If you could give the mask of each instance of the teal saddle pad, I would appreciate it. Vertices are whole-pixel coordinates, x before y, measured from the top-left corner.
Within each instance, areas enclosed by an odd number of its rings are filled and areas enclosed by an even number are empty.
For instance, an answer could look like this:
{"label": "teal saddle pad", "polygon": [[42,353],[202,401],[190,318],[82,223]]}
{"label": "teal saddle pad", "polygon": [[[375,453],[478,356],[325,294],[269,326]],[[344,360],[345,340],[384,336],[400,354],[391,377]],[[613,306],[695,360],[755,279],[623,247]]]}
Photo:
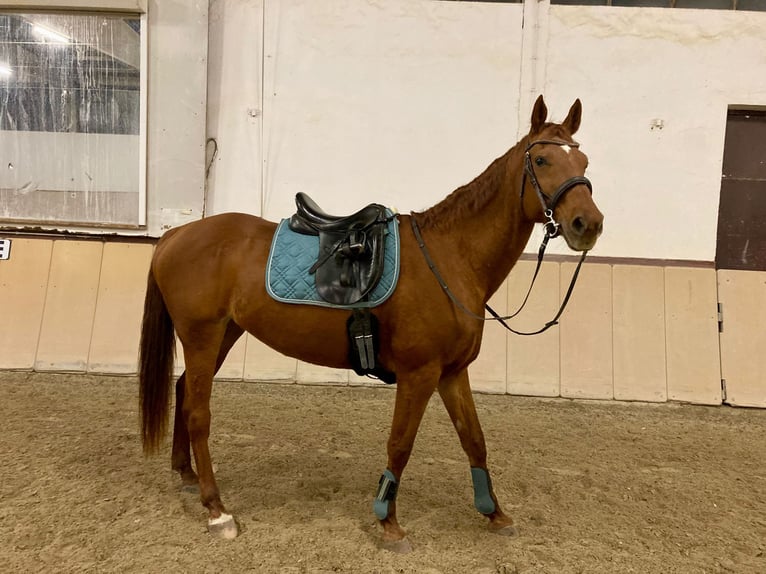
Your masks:
{"label": "teal saddle pad", "polygon": [[[279,224],[272,241],[266,272],[266,290],[273,299],[284,303],[305,304],[336,308],[346,308],[323,300],[319,296],[315,287],[314,275],[309,274],[309,269],[317,261],[319,250],[319,237],[293,232],[288,225],[288,219],[283,219]],[[392,217],[393,213],[387,210],[387,216],[391,217],[386,230],[383,273],[381,279],[369,294],[366,301],[359,301],[348,308],[372,308],[384,302],[395,290],[398,280],[400,264],[399,252],[400,248],[398,218]]]}

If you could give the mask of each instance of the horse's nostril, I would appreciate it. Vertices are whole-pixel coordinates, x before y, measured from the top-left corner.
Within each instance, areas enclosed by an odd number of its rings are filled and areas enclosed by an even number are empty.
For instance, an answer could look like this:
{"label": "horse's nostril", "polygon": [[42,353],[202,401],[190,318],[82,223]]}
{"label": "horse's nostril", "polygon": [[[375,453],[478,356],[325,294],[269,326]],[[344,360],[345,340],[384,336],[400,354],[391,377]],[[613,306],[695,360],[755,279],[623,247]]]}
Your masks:
{"label": "horse's nostril", "polygon": [[598,234],[601,234],[603,230],[603,222],[598,222],[596,229]]}
{"label": "horse's nostril", "polygon": [[578,216],[573,219],[571,224],[574,231],[578,234],[583,234],[586,229],[587,225],[582,217]]}

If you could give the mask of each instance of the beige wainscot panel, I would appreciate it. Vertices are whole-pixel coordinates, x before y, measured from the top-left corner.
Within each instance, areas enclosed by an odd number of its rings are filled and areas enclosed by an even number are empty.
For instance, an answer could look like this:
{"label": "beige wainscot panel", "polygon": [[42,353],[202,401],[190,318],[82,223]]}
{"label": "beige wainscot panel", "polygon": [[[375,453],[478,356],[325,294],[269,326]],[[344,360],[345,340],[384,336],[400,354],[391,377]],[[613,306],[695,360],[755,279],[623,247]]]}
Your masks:
{"label": "beige wainscot panel", "polygon": [[87,369],[92,372],[125,374],[136,372],[139,341],[147,274],[153,250],[152,244],[108,243],[104,245],[96,308]]}
{"label": "beige wainscot panel", "polygon": [[667,400],[665,348],[664,287],[664,269],[660,267],[627,265],[614,265],[613,270],[613,318],[614,398],[620,400],[633,400],[663,402]]}
{"label": "beige wainscot panel", "polygon": [[248,333],[244,369],[244,379],[250,381],[268,381],[294,383],[296,378],[297,361],[270,348]]}
{"label": "beige wainscot panel", "polygon": [[92,336],[103,248],[102,242],[57,240],[53,244],[49,281],[35,366],[35,370],[86,371],[88,356]]}
{"label": "beige wainscot panel", "polygon": [[[560,377],[559,326],[550,327],[545,333],[532,336],[508,335],[508,377],[507,392],[512,394],[542,396],[560,396]],[[560,289],[559,284],[560,264],[556,262],[545,262],[541,267],[528,301],[523,310],[513,319],[509,320],[509,324],[516,330],[527,332],[538,330],[554,317],[560,305]],[[519,261],[512,271],[509,280],[509,310],[514,313],[520,307],[529,289],[536,265],[535,261]]]}
{"label": "beige wainscot panel", "polygon": [[[469,368],[471,387],[474,391],[502,394],[506,392],[507,355],[506,330],[497,321],[485,321],[481,350],[479,355]],[[506,280],[490,299],[489,304],[493,309],[501,315],[507,314],[508,285]]]}
{"label": "beige wainscot panel", "polygon": [[350,371],[342,369],[335,369],[304,362],[299,360],[297,364],[296,378],[299,383],[319,384],[342,385],[347,385],[349,382]]}
{"label": "beige wainscot panel", "polygon": [[32,369],[34,366],[44,308],[53,241],[27,238],[11,238],[10,259],[0,261],[0,306],[2,317],[0,321],[0,369]]}
{"label": "beige wainscot panel", "polygon": [[244,377],[244,369],[247,339],[244,333],[229,351],[223,363],[216,373],[215,378],[221,380],[232,380],[241,381]]}
{"label": "beige wainscot panel", "polygon": [[[224,362],[216,373],[215,379],[222,380],[243,380],[245,368],[246,342],[246,336],[244,333],[230,350]],[[176,353],[174,365],[174,376],[179,377],[185,370],[185,361],[184,357],[183,346],[177,336],[176,338]]]}
{"label": "beige wainscot panel", "polygon": [[[612,268],[608,264],[586,264],[582,268],[573,294],[560,324],[561,366],[561,395],[565,397],[603,399],[613,399],[612,324]],[[572,263],[563,263],[561,267],[560,296],[564,296],[576,265]]]}
{"label": "beige wainscot panel", "polygon": [[722,403],[720,361],[717,319],[717,297],[716,274],[715,269],[678,267],[667,267],[665,271],[666,358],[667,368],[668,399],[703,404],[718,404]]}
{"label": "beige wainscot panel", "polygon": [[733,405],[743,406],[766,407],[766,272],[725,270],[718,270],[719,300],[722,306],[723,329],[720,335],[722,376],[726,383],[726,402]]}
{"label": "beige wainscot panel", "polygon": [[176,335],[176,347],[174,365],[174,376],[177,377],[181,375],[185,370],[185,364],[183,351],[183,347],[179,339]]}
{"label": "beige wainscot panel", "polygon": [[[232,381],[241,381],[244,376],[245,364],[246,342],[245,335],[242,335],[230,350],[221,366],[215,374],[215,378],[219,380]],[[176,335],[176,354],[175,361],[173,365],[173,374],[177,379],[186,369],[186,362],[184,359],[184,349],[180,339]]]}
{"label": "beige wainscot panel", "polygon": [[[230,350],[224,362],[216,373],[215,379],[222,380],[243,380],[245,368],[246,342],[246,336],[244,333]],[[176,338],[176,353],[174,365],[174,376],[179,377],[185,370],[185,361],[184,357],[183,346],[177,336]]]}

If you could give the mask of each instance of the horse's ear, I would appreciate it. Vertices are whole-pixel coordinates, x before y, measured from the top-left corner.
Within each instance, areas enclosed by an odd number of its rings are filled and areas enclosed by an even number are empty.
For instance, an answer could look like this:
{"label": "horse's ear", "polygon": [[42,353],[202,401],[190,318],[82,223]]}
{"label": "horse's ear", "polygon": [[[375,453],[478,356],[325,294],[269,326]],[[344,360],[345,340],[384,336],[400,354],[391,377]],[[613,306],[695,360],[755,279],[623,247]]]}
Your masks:
{"label": "horse's ear", "polygon": [[574,135],[579,128],[581,121],[582,107],[581,102],[578,97],[572,105],[567,116],[562,125],[567,128],[570,134]]}
{"label": "horse's ear", "polygon": [[542,93],[535,102],[532,113],[531,120],[531,128],[530,133],[536,133],[541,130],[547,118],[548,111]]}

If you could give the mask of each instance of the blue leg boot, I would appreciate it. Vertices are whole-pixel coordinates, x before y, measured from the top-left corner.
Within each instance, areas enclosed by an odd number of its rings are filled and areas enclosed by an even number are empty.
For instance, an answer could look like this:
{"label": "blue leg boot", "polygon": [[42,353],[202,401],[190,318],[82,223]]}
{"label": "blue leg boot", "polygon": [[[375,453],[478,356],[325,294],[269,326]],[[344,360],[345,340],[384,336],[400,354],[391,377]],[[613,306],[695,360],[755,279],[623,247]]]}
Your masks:
{"label": "blue leg boot", "polygon": [[471,467],[471,474],[474,490],[474,504],[476,509],[483,515],[489,515],[496,511],[496,506],[491,494],[491,480],[488,472],[485,468]]}
{"label": "blue leg boot", "polygon": [[391,471],[386,469],[380,479],[378,488],[373,505],[373,509],[376,516],[379,520],[383,520],[388,517],[389,511],[389,503],[397,498],[398,484],[395,477]]}

